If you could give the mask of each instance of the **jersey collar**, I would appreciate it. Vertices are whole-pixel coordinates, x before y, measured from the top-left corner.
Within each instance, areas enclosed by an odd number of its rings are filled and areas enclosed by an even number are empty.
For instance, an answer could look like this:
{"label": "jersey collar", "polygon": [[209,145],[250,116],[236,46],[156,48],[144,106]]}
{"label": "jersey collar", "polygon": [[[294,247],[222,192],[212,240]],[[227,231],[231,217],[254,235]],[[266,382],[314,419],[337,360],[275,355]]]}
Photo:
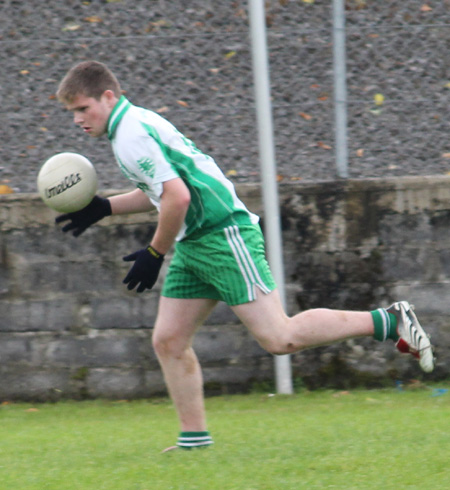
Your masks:
{"label": "jersey collar", "polygon": [[127,100],[125,96],[122,95],[113,109],[109,117],[108,121],[107,130],[108,137],[111,141],[114,136],[115,131],[119,123],[127,111],[131,107],[131,103]]}

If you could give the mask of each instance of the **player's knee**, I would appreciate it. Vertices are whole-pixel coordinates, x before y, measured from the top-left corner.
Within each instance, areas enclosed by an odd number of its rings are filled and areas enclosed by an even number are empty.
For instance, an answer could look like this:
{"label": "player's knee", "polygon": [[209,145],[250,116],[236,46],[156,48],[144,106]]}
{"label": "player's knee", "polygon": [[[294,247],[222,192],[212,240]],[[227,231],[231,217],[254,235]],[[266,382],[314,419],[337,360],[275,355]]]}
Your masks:
{"label": "player's knee", "polygon": [[153,348],[155,352],[158,357],[167,357],[175,354],[176,348],[176,344],[173,338],[169,337],[156,336],[154,335],[152,339]]}
{"label": "player's knee", "polygon": [[268,349],[268,352],[273,355],[282,355],[291,354],[301,349],[294,347],[294,345],[289,343],[284,345],[275,346],[272,348]]}
{"label": "player's knee", "polygon": [[173,336],[162,336],[154,335],[152,339],[153,348],[158,358],[178,357],[185,351],[186,347],[179,339]]}
{"label": "player's knee", "polygon": [[295,344],[289,340],[276,338],[274,339],[270,339],[260,340],[260,345],[268,352],[273,355],[281,355],[290,354],[296,352],[301,349],[301,346]]}

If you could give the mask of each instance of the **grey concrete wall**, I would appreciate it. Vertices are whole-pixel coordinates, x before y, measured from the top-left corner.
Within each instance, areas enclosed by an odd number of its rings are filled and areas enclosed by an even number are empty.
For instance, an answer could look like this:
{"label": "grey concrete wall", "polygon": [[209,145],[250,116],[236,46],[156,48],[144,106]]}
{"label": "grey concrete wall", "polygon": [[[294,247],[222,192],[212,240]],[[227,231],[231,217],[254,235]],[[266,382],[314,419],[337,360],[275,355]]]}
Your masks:
{"label": "grey concrete wall", "polygon": [[[54,225],[54,212],[46,208],[35,194],[0,195],[0,400],[79,398],[90,397],[135,398],[164,393],[164,384],[150,341],[164,269],[154,290],[141,295],[127,291],[121,282],[129,266],[120,259],[149,241],[157,218],[155,214],[108,218],[77,239],[63,234]],[[416,310],[437,345],[438,364],[434,374],[423,376],[411,357],[397,354],[392,345],[382,345],[370,339],[353,340],[292,355],[295,381],[310,388],[323,387],[383,386],[410,379],[437,380],[449,377],[450,321],[447,316],[450,290],[450,179],[446,177],[384,179],[340,182],[283,184],[280,189],[288,309],[290,314],[312,307],[327,307],[364,310],[388,305],[397,299],[407,299],[416,305]],[[224,304],[220,304],[196,337],[195,348],[203,365],[206,391],[210,393],[244,390],[257,383],[273,380],[273,358],[259,347]],[[237,192],[254,212],[262,213],[259,185],[240,185]]]}

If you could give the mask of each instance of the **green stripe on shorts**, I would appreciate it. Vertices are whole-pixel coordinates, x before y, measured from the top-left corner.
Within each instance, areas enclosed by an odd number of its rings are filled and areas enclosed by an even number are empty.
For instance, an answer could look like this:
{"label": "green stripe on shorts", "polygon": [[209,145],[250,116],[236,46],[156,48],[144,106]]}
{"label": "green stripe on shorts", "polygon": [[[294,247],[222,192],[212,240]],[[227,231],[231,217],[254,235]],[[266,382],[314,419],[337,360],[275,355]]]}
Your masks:
{"label": "green stripe on shorts", "polygon": [[220,230],[213,231],[195,239],[186,239],[176,244],[174,256],[169,267],[163,288],[162,295],[166,297],[189,299],[194,298],[205,298],[223,301],[230,305],[235,305],[249,302],[255,300],[257,287],[265,293],[272,291],[276,286],[265,256],[264,240],[259,225],[233,225]]}

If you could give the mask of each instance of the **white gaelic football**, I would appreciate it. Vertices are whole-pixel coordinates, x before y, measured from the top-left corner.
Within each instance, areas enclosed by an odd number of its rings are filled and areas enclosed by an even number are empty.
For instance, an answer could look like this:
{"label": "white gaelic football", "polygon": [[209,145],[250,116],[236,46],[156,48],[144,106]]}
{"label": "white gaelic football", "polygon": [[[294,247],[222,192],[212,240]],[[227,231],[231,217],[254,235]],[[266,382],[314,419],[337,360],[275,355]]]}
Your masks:
{"label": "white gaelic football", "polygon": [[97,175],[95,169],[89,160],[80,154],[67,152],[54,155],[44,163],[39,172],[37,180],[38,191],[45,204],[56,211],[66,213],[77,211],[88,205],[95,195],[97,188]]}

